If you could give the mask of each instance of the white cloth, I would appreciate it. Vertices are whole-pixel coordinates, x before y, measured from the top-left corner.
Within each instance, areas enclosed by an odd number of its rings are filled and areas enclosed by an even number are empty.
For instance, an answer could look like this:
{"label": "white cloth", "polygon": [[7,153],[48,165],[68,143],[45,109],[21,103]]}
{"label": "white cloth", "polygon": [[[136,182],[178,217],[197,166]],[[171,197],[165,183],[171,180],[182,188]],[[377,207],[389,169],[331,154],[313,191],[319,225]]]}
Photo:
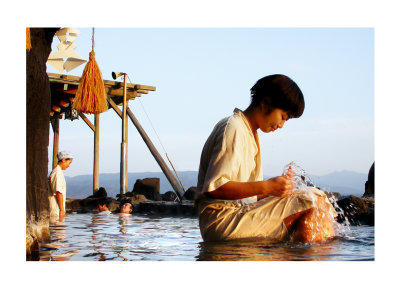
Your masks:
{"label": "white cloth", "polygon": [[[215,127],[205,144],[202,152],[199,169],[197,189],[198,193],[203,194],[215,190],[230,181],[246,182],[257,181],[262,181],[263,177],[259,139],[257,133],[253,135],[250,125],[242,112],[236,108],[232,117],[222,119]],[[243,204],[258,201],[256,196],[248,198],[242,199],[238,202]]]}
{"label": "white cloth", "polygon": [[67,159],[71,158],[72,160],[73,156],[70,152],[66,151],[62,151],[58,153],[57,156],[58,160],[61,161],[63,159]]}
{"label": "white cloth", "polygon": [[109,211],[102,211],[97,213],[100,215],[109,215],[112,213]]}
{"label": "white cloth", "polygon": [[[225,200],[209,198],[204,193],[215,190],[230,181],[245,182],[259,181],[263,180],[259,140],[257,134],[253,135],[251,128],[245,116],[239,109],[235,109],[233,116],[221,120],[216,126],[204,145],[200,161],[197,190],[199,194],[196,201],[199,217],[199,224],[202,237],[206,241],[211,241],[261,237],[276,240],[283,240],[288,234],[284,221],[287,216],[315,207],[315,195],[322,195],[328,201],[324,193],[314,188],[309,188],[305,191],[283,198],[271,196],[258,201],[256,196],[238,200]],[[332,206],[331,214],[336,214]]]}
{"label": "white cloth", "polygon": [[58,164],[53,170],[51,173],[49,177],[50,191],[49,201],[50,209],[50,217],[57,216],[59,215],[59,208],[58,204],[56,200],[56,191],[60,192],[63,196],[63,202],[64,208],[65,210],[66,192],[66,184],[64,175],[60,166]]}

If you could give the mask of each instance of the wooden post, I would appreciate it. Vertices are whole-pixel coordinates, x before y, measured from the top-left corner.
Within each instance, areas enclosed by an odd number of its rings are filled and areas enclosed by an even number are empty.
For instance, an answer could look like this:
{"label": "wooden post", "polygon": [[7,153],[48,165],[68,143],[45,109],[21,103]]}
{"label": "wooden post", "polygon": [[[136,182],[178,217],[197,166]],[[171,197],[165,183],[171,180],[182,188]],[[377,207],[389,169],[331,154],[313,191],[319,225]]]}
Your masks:
{"label": "wooden post", "polygon": [[[126,154],[125,171],[125,188],[126,186],[125,192],[127,192],[128,186],[128,152],[128,121],[128,117],[126,114],[125,119],[126,126],[125,129],[126,144]],[[128,107],[129,100],[127,100],[126,106]]]}
{"label": "wooden post", "polygon": [[57,166],[58,162],[57,156],[59,149],[59,120],[57,117],[53,119],[52,124],[53,131],[54,135],[53,140],[53,162],[52,167],[53,169]]}
{"label": "wooden post", "polygon": [[99,114],[95,114],[95,118],[94,123],[95,121],[94,141],[94,157],[93,176],[93,193],[98,190],[99,186],[99,131],[100,121]]}
{"label": "wooden post", "polygon": [[128,184],[127,183],[127,120],[126,109],[127,105],[126,92],[126,73],[124,73],[124,86],[123,101],[122,122],[122,133],[121,152],[120,173],[120,194],[125,194],[127,191]]}

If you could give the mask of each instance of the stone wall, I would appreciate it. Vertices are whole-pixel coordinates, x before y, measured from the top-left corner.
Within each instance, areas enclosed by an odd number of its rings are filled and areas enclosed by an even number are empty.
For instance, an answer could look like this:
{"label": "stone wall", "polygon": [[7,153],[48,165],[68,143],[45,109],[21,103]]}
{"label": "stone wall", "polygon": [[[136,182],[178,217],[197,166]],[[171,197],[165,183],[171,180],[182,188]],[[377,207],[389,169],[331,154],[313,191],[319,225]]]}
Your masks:
{"label": "stone wall", "polygon": [[37,253],[38,247],[38,240],[48,237],[48,209],[47,188],[49,129],[50,96],[50,86],[46,71],[46,62],[51,50],[51,45],[54,35],[58,28],[30,28],[32,50],[26,52],[26,222],[26,246],[27,260],[29,255]]}

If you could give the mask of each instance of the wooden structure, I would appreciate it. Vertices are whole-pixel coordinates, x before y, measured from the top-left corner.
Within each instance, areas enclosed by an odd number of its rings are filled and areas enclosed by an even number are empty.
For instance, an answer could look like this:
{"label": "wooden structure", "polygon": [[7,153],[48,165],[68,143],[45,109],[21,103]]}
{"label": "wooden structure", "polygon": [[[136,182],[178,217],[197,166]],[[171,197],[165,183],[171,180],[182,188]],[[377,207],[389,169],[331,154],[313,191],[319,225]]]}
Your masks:
{"label": "wooden structure", "polygon": [[[104,80],[105,90],[106,90],[109,107],[113,109],[122,119],[122,130],[120,180],[121,185],[120,194],[126,193],[127,187],[127,120],[128,116],[134,124],[154,157],[173,188],[177,194],[180,201],[184,193],[182,189],[164,161],[139,123],[128,106],[128,102],[140,96],[156,89],[154,86],[126,83],[125,77],[123,82]],[[57,158],[59,138],[59,119],[61,119],[63,114],[69,115],[73,115],[71,108],[80,81],[80,77],[48,73],[51,91],[51,104],[50,121],[54,132],[53,149],[53,169],[57,164]],[[100,116],[96,113],[94,124],[82,113],[78,114],[94,133],[94,154],[93,177],[93,191],[95,192],[99,187],[99,138]],[[118,106],[123,106],[123,112]]]}

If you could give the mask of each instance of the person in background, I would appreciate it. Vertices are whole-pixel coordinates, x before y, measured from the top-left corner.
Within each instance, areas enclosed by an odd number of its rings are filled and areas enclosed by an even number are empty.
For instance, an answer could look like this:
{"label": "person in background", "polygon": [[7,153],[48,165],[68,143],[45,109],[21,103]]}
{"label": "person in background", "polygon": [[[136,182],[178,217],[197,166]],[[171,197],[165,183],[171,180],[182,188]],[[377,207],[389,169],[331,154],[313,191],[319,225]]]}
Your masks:
{"label": "person in background", "polygon": [[[116,215],[121,216],[128,214],[131,214],[133,211],[133,207],[131,203],[125,203],[121,206],[120,211],[121,212]],[[105,211],[109,212],[109,210],[106,204],[102,205],[98,205],[98,208],[99,212],[103,212]]]}
{"label": "person in background", "polygon": [[50,219],[58,219],[59,221],[63,221],[65,216],[66,186],[65,178],[62,170],[66,170],[72,162],[73,158],[72,154],[66,151],[62,151],[57,154],[58,163],[56,167],[52,171],[49,177],[50,193],[49,199],[50,211]]}

